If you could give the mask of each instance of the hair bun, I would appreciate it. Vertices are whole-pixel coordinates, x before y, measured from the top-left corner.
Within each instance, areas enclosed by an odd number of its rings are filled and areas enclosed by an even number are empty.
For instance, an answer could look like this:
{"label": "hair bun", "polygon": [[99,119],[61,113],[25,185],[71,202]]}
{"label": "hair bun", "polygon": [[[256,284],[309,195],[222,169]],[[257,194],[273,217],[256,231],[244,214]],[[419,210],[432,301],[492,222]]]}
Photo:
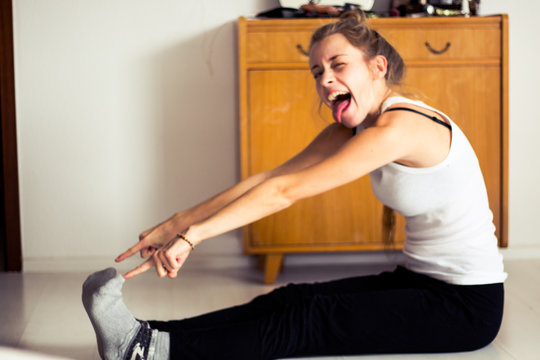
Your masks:
{"label": "hair bun", "polygon": [[340,20],[338,21],[349,21],[354,22],[359,25],[366,23],[366,17],[365,13],[361,10],[349,10],[342,13],[339,18]]}

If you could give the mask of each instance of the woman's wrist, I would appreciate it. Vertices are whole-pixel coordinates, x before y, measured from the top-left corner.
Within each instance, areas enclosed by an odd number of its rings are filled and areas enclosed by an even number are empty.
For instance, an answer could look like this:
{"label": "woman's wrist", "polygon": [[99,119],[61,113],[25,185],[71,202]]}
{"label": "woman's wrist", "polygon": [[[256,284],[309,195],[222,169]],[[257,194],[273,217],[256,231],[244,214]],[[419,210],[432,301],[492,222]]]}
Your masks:
{"label": "woman's wrist", "polygon": [[191,242],[187,236],[182,233],[178,233],[176,236],[177,238],[182,240],[186,242],[191,248],[193,251],[195,247],[195,246],[193,242]]}
{"label": "woman's wrist", "polygon": [[203,241],[199,238],[197,234],[197,225],[193,225],[189,227],[186,230],[181,233],[181,238],[185,241],[193,248],[195,247]]}

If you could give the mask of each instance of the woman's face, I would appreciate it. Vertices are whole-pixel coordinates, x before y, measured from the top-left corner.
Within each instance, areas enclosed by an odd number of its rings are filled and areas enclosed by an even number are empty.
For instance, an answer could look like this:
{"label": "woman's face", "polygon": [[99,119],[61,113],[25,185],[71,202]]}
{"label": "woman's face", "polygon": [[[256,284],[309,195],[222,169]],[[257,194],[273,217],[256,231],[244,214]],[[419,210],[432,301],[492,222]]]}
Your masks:
{"label": "woman's face", "polygon": [[386,63],[384,59],[384,69],[377,65],[377,57],[372,60],[367,60],[362,50],[354,46],[341,34],[333,34],[314,44],[310,52],[310,68],[315,79],[317,92],[324,103],[331,108],[335,121],[351,128],[357,126],[364,121],[369,114],[377,113],[380,104],[376,101],[379,97],[381,82],[380,70],[384,70],[381,78],[384,85],[384,75],[386,71]]}

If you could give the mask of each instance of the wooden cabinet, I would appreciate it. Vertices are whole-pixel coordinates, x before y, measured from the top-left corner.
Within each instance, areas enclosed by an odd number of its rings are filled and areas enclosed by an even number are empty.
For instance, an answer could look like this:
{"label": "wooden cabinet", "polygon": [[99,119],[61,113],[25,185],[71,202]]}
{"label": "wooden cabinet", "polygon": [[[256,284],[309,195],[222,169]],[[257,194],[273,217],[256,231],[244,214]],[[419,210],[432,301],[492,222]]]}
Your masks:
{"label": "wooden cabinet", "polygon": [[[508,29],[506,15],[491,17],[398,19],[390,18],[370,20],[371,24],[396,47],[406,62],[405,95],[409,92],[449,115],[464,131],[476,150],[485,179],[500,246],[507,246],[508,112]],[[277,166],[305,147],[319,131],[332,122],[331,114],[319,101],[308,66],[308,58],[305,52],[312,32],[321,25],[335,20],[323,19],[250,20],[240,17],[238,26],[240,141],[242,177]],[[285,253],[381,250],[385,248],[384,238],[393,237],[396,248],[402,247],[404,239],[403,218],[395,215],[378,202],[372,193],[368,175],[352,183],[318,196],[298,202],[287,209],[244,228],[244,250],[248,254],[260,255],[265,268],[265,282],[270,283],[274,281]]]}

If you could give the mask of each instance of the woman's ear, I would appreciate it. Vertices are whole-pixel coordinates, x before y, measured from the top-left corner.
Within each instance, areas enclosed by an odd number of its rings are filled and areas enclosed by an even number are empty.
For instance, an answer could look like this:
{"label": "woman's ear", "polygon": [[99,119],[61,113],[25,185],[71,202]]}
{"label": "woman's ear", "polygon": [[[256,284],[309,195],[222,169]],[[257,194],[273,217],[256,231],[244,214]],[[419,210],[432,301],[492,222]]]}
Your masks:
{"label": "woman's ear", "polygon": [[387,71],[387,67],[388,65],[386,57],[382,55],[378,55],[376,56],[370,60],[370,69],[374,80],[382,78],[385,78]]}

